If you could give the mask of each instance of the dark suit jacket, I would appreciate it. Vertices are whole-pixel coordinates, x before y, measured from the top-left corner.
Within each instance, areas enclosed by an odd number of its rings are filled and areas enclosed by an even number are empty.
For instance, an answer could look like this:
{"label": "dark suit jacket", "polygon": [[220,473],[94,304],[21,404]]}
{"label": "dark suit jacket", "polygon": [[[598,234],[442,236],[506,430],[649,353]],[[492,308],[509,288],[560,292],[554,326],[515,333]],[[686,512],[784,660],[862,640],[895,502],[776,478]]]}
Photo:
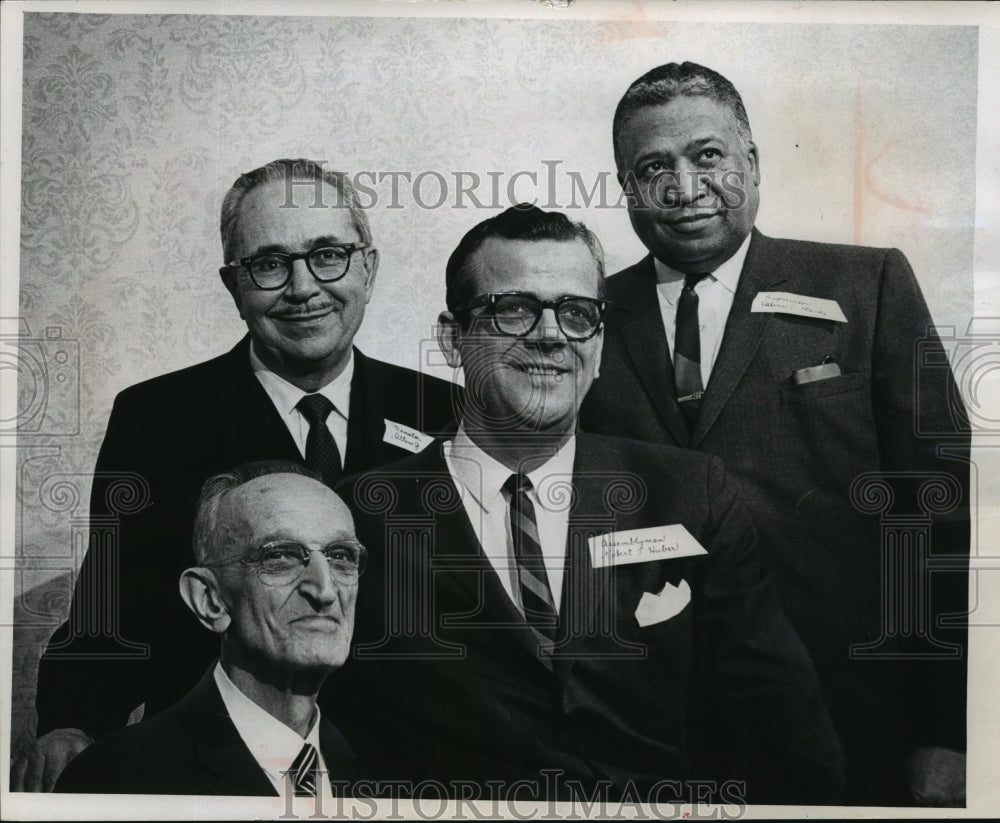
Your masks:
{"label": "dark suit jacket", "polygon": [[[78,577],[69,620],[55,633],[40,664],[38,697],[39,733],[62,727],[78,727],[97,737],[124,725],[131,711],[144,702],[147,717],[181,698],[217,653],[217,638],[202,629],[178,595],[178,577],[193,562],[191,543],[194,514],[201,485],[211,475],[251,460],[278,459],[302,461],[294,440],[250,368],[247,337],[230,352],[216,359],[133,386],[117,396],[97,463],[91,502],[91,543]],[[454,384],[368,358],[355,349],[345,471],[356,472],[397,459],[409,453],[382,441],[385,418],[428,433],[441,433],[453,419]]]}
{"label": "dark suit jacket", "polygon": [[[759,532],[761,561],[775,577],[783,608],[810,651],[848,756],[858,800],[877,801],[869,792],[897,785],[904,748],[921,743],[965,748],[965,631],[937,625],[938,616],[966,610],[966,580],[960,557],[968,553],[968,427],[940,341],[926,332],[930,317],[910,267],[899,251],[769,239],[755,230],[697,423],[689,437],[676,401],[671,364],[657,298],[652,257],[607,279],[614,306],[607,319],[601,373],[580,411],[583,430],[689,447],[721,457],[740,487]],[[848,323],[749,311],[755,295],[762,291],[779,291],[836,300]],[[914,543],[883,553],[882,516],[889,531],[916,533],[915,541],[930,539],[934,556],[957,556],[956,571],[929,574]],[[829,356],[841,367],[842,375],[797,386],[791,372],[819,364]],[[896,624],[897,608],[909,608],[929,591],[933,599]],[[883,569],[884,558],[900,577],[889,579]],[[897,473],[877,480],[879,472]]]}
{"label": "dark suit jacket", "polygon": [[[567,796],[567,780],[578,780],[588,794],[605,779],[614,795],[625,791],[628,780],[643,797],[658,780],[687,778],[748,779],[752,799],[823,802],[836,796],[841,756],[806,653],[779,610],[771,584],[753,558],[753,529],[719,461],[691,452],[617,439],[580,435],[573,474],[561,491],[573,498],[567,542],[568,563],[560,610],[560,639],[552,668],[540,661],[532,635],[481,550],[438,446],[347,483],[340,493],[354,510],[359,537],[369,547],[370,565],[360,583],[353,658],[323,690],[320,704],[350,737],[369,775],[448,780],[542,780],[539,769],[562,769],[557,786],[539,786],[541,796]],[[586,538],[608,532],[681,523],[709,552],[705,555],[593,569]],[[656,594],[683,581],[690,586],[690,603],[672,618],[641,628],[634,615],[644,592]]]}
{"label": "dark suit jacket", "polygon": [[[72,761],[57,781],[55,791],[76,793],[276,796],[277,792],[243,741],[228,714],[213,677],[213,666],[183,699],[155,717],[112,733],[86,749]],[[353,752],[336,727],[323,716],[320,727],[320,747],[331,781],[355,781],[358,775]]]}

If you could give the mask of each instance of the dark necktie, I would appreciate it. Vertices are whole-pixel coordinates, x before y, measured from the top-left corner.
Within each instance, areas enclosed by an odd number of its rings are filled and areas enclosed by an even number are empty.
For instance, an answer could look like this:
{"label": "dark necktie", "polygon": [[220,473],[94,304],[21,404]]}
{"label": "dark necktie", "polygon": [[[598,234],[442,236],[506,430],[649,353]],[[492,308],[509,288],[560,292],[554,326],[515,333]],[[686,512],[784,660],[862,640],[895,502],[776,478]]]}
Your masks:
{"label": "dark necktie", "polygon": [[306,440],[305,461],[307,466],[317,472],[322,478],[324,483],[332,488],[340,477],[342,470],[341,456],[335,441],[326,424],[327,417],[334,410],[334,406],[329,399],[320,394],[309,394],[300,399],[296,407],[308,422],[310,427]]}
{"label": "dark necktie", "polygon": [[295,797],[316,797],[316,791],[318,756],[315,748],[310,743],[305,743],[289,769]]}
{"label": "dark necktie", "polygon": [[551,649],[556,630],[557,614],[546,571],[535,518],[534,508],[528,494],[532,487],[530,480],[524,474],[512,474],[503,486],[510,499],[510,525],[522,605],[526,622],[535,634],[541,647],[546,650]]}
{"label": "dark necktie", "polygon": [[695,288],[696,284],[709,275],[709,273],[696,273],[686,275],[684,286],[677,307],[675,332],[674,369],[676,393],[681,410],[690,429],[694,426],[704,389],[701,371],[701,352],[698,307],[699,300]]}

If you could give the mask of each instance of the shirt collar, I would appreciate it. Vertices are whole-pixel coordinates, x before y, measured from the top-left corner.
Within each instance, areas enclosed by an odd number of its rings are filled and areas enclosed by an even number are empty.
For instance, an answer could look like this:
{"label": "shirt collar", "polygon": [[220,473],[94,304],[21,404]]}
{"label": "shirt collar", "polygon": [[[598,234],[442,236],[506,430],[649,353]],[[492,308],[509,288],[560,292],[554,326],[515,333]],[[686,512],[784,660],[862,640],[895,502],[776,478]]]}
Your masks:
{"label": "shirt collar", "polygon": [[[454,439],[444,444],[445,458],[453,474],[461,485],[485,511],[489,512],[492,506],[502,501],[502,488],[512,473],[511,469],[501,463],[481,449],[467,434],[464,425],[460,425]],[[539,502],[545,507],[554,510],[561,507],[555,502],[547,506],[547,501],[566,501],[570,496],[559,493],[545,494],[547,487],[554,483],[565,484],[572,475],[575,458],[575,435],[572,435],[548,461],[527,473]]]}
{"label": "shirt collar", "polygon": [[[264,386],[280,414],[287,415],[291,413],[301,398],[310,393],[302,390],[268,368],[257,355],[255,342],[251,341],[249,351],[252,370]],[[348,360],[344,368],[338,376],[315,392],[323,395],[333,403],[336,412],[346,419],[349,411],[350,391],[353,374],[354,359],[352,349],[349,353]]]}
{"label": "shirt collar", "polygon": [[[723,285],[730,293],[735,293],[747,254],[752,234],[748,234],[741,245],[731,257],[716,268],[711,274],[712,278]],[[684,280],[686,275],[668,266],[654,256],[654,266],[658,283],[666,283]]]}
{"label": "shirt collar", "polygon": [[252,701],[231,680],[219,662],[214,668],[214,678],[226,709],[241,738],[253,756],[275,784],[280,787],[284,778],[282,773],[288,770],[306,742],[312,744],[322,758],[319,739],[320,711],[317,705],[315,712],[315,719],[307,736],[303,739],[299,734]]}

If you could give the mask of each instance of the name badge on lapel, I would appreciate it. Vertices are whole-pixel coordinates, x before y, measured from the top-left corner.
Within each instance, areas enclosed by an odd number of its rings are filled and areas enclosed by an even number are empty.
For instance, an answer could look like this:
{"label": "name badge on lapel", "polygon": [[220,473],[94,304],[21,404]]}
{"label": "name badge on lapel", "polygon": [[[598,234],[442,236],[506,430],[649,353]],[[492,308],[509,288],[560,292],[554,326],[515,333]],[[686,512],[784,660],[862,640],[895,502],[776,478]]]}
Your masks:
{"label": "name badge on lapel", "polygon": [[408,451],[416,453],[421,451],[433,442],[434,438],[427,435],[417,430],[384,418],[385,430],[383,441]]}
{"label": "name badge on lapel", "polygon": [[615,565],[623,565],[707,554],[707,552],[681,523],[648,528],[619,531],[592,537],[588,540],[592,566],[598,568]]}
{"label": "name badge on lapel", "polygon": [[752,313],[776,312],[832,321],[846,323],[847,319],[837,301],[785,292],[760,292],[755,295],[751,308]]}

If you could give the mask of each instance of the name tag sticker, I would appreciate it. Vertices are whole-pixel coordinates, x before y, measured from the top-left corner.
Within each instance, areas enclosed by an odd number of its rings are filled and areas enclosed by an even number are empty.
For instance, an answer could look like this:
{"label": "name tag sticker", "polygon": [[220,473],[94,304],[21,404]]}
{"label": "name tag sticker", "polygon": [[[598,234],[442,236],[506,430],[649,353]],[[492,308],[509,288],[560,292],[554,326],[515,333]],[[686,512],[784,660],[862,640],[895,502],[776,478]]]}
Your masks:
{"label": "name tag sticker", "polygon": [[847,319],[837,301],[785,292],[758,292],[754,298],[751,308],[751,312],[761,313],[766,312],[775,312],[846,323]]}
{"label": "name tag sticker", "polygon": [[614,532],[588,538],[592,567],[599,568],[614,565],[623,565],[707,554],[707,552],[682,524],[676,524],[649,528]]}
{"label": "name tag sticker", "polygon": [[433,442],[434,438],[414,429],[384,418],[385,430],[383,441],[408,451],[416,453],[421,451]]}

